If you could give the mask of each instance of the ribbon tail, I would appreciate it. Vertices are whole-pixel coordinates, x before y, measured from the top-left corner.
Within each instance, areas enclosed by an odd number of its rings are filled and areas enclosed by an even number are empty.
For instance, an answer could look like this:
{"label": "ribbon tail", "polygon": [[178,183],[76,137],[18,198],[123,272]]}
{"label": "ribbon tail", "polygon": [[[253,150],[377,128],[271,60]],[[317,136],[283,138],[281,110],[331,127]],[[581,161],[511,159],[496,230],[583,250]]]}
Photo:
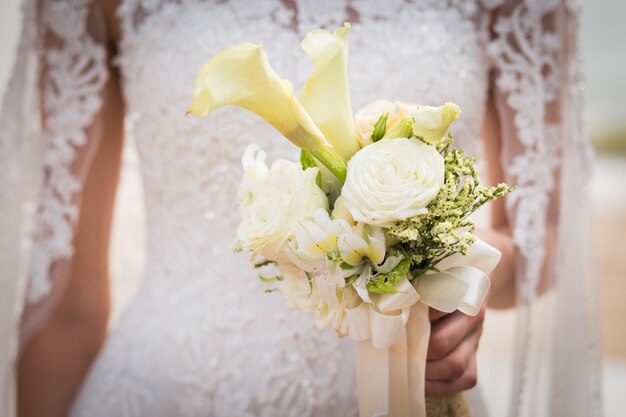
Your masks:
{"label": "ribbon tail", "polygon": [[371,340],[358,341],[356,350],[357,368],[357,387],[359,403],[359,417],[382,417],[388,415],[389,403],[389,349],[380,349],[373,347]]}
{"label": "ribbon tail", "polygon": [[406,327],[403,327],[398,337],[395,342],[389,349],[389,417],[413,417],[410,413],[409,397],[411,388],[409,384],[409,374],[407,353],[408,344]]}
{"label": "ribbon tail", "polygon": [[407,339],[408,343],[407,354],[408,383],[409,389],[409,399],[410,415],[417,417],[426,417],[425,390],[425,371],[427,350],[429,341],[431,328],[430,324],[428,306],[420,302],[412,307],[407,324]]}
{"label": "ribbon tail", "polygon": [[357,384],[359,403],[359,417],[426,417],[426,412],[424,391],[426,356],[430,334],[430,324],[428,310],[428,306],[420,302],[411,308],[406,326],[401,329],[397,338],[392,346],[388,348],[377,348],[372,345],[371,340],[364,340],[357,343]]}

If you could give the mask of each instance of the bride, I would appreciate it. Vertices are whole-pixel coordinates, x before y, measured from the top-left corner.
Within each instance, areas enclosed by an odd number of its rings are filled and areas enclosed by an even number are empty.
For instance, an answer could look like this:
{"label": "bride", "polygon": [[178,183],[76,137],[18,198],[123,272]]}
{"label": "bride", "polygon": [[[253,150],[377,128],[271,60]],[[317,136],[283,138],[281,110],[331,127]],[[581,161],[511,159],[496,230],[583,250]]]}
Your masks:
{"label": "bride", "polygon": [[[185,118],[195,72],[208,58],[225,47],[243,41],[263,41],[279,75],[302,84],[312,69],[295,47],[307,31],[352,22],[350,76],[354,109],[381,98],[437,105],[452,99],[464,110],[455,137],[456,143],[485,161],[484,173],[491,183],[504,180],[519,187],[505,204],[495,204],[479,235],[503,252],[503,261],[492,275],[491,308],[516,307],[518,316],[512,357],[491,381],[478,378],[485,402],[472,390],[474,415],[496,414],[490,393],[510,380],[508,416],[600,416],[593,274],[588,263],[585,187],[588,176],[588,149],[580,117],[580,79],[576,58],[576,7],[560,0],[389,0],[263,0],[25,0],[23,35],[14,74],[6,95],[0,133],[0,237],[0,395],[1,415],[44,416],[342,416],[356,415],[353,346],[328,332],[317,332],[310,316],[286,310],[272,295],[265,295],[245,259],[229,251],[237,218],[233,199],[240,175],[239,158],[250,140],[270,150],[271,158],[294,156],[295,151],[259,118],[235,108],[220,109],[207,120]],[[106,334],[109,308],[108,243],[123,137],[133,135],[140,158],[147,211],[147,266],[143,283],[117,325]],[[485,318],[433,312],[426,387],[429,394],[444,395],[466,390],[477,384],[476,351]]]}

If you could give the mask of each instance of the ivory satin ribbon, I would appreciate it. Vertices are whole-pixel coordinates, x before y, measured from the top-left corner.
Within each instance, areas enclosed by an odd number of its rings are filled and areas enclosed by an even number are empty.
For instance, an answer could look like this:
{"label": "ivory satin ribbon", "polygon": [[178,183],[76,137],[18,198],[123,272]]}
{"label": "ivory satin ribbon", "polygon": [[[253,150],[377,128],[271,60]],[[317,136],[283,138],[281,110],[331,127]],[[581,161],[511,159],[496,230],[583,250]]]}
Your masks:
{"label": "ivory satin ribbon", "polygon": [[397,293],[373,296],[372,303],[361,302],[347,311],[351,336],[357,343],[357,385],[360,417],[426,417],[424,392],[426,353],[430,335],[429,306],[444,312],[460,311],[469,315],[475,315],[479,312],[489,287],[488,275],[498,263],[501,255],[499,251],[478,239],[471,247],[467,255],[456,254],[435,265],[440,272],[430,272],[414,279],[412,283],[406,278],[397,284]]}

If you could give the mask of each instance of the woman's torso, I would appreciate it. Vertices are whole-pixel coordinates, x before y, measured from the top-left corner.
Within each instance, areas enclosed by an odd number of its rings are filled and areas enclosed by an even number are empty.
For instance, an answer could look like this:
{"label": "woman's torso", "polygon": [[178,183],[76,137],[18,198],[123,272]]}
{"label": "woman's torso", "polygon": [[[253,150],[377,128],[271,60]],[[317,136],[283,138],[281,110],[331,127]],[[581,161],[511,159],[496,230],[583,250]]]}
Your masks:
{"label": "woman's torso", "polygon": [[298,44],[307,31],[320,27],[333,29],[350,20],[350,77],[353,111],[378,98],[437,105],[449,100],[457,102],[464,111],[455,135],[460,144],[472,148],[478,144],[487,85],[486,22],[488,14],[480,2],[458,1],[281,1],[122,0],[117,12],[121,35],[118,60],[127,110],[127,121],[139,154],[147,215],[147,259],[144,283],[109,338],[74,407],[74,415],[107,415],[326,416],[355,414],[353,354],[350,340],[340,340],[329,331],[317,332],[310,316],[286,310],[277,294],[262,294],[262,286],[243,255],[230,253],[237,221],[235,195],[241,172],[239,160],[247,144],[254,142],[268,150],[269,157],[297,157],[297,150],[263,121],[239,108],[220,109],[206,119],[184,117],[192,92],[195,73],[205,61],[223,48],[241,42],[262,42],[277,73],[299,87],[313,69]]}

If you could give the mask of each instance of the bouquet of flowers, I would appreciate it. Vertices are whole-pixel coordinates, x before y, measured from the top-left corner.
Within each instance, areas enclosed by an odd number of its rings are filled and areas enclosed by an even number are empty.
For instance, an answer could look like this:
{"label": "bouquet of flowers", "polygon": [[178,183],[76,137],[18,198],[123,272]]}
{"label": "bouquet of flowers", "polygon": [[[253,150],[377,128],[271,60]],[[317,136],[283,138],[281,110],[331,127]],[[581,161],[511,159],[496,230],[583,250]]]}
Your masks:
{"label": "bouquet of flowers", "polygon": [[243,156],[244,175],[238,193],[241,221],[237,231],[237,250],[248,251],[256,268],[274,270],[274,274],[260,274],[271,290],[279,290],[287,306],[313,315],[320,329],[331,327],[341,336],[348,335],[357,342],[357,380],[361,416],[425,416],[424,385],[425,357],[429,334],[428,306],[448,313],[457,309],[472,316],[478,313],[489,286],[488,274],[499,261],[499,252],[474,236],[474,225],[467,217],[484,204],[512,190],[506,185],[481,187],[474,160],[452,146],[451,125],[461,114],[457,104],[447,103],[440,107],[421,106],[398,102],[377,101],[352,114],[347,79],[348,23],[332,33],[322,30],[310,31],[301,44],[316,68],[297,98],[290,83],[276,76],[261,45],[242,44],[226,49],[214,57],[199,71],[189,113],[204,116],[220,106],[237,105],[258,114],[301,149],[300,161],[276,160],[268,167],[265,154],[257,145],[250,145]]}

